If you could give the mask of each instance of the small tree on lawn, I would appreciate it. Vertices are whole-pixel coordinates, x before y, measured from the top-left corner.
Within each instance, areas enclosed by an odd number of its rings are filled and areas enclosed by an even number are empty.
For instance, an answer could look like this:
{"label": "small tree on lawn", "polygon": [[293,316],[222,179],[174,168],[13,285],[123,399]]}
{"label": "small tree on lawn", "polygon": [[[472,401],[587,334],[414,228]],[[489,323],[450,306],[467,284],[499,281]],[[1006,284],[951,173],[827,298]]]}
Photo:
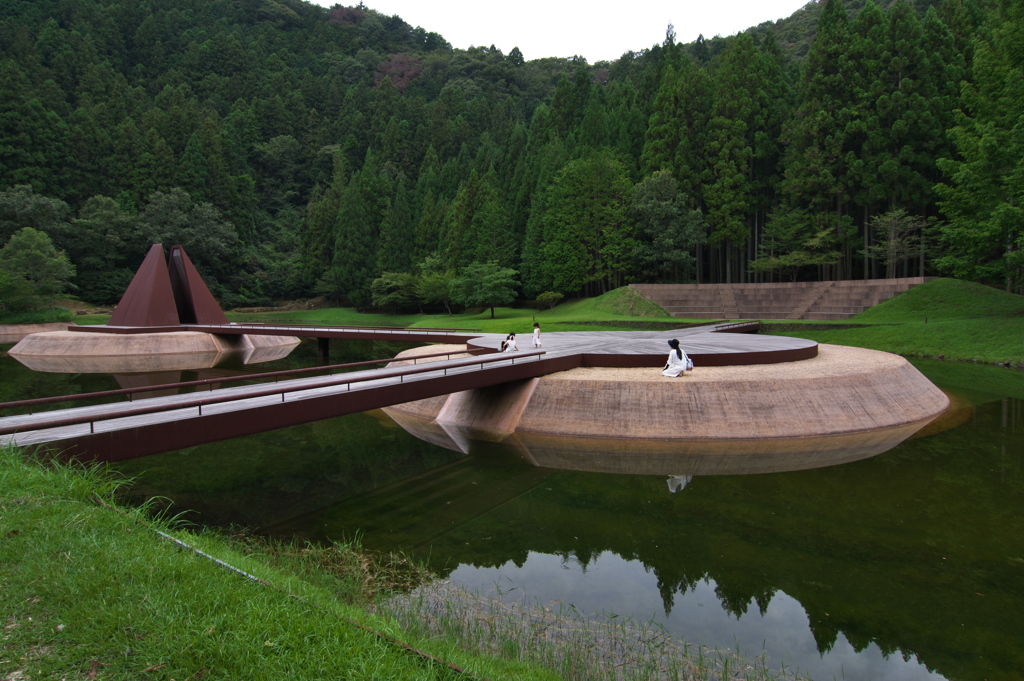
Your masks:
{"label": "small tree on lawn", "polygon": [[451,301],[468,307],[485,306],[490,308],[491,318],[495,317],[494,309],[495,305],[506,305],[516,300],[519,283],[516,270],[499,266],[497,263],[480,263],[474,262],[464,268],[459,276],[452,280],[450,287]]}
{"label": "small tree on lawn", "polygon": [[554,308],[564,297],[563,293],[551,291],[546,291],[537,296],[537,303],[544,305],[550,310]]}

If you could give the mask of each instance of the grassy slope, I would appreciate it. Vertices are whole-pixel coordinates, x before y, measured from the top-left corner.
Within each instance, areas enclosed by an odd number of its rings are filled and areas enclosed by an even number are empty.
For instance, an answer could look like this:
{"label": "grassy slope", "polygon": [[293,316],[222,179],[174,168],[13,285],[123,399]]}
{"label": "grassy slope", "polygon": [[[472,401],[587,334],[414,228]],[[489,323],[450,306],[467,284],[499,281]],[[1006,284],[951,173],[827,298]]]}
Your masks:
{"label": "grassy slope", "polygon": [[516,664],[464,653],[448,640],[413,640],[393,625],[339,599],[344,583],[318,584],[294,571],[271,568],[265,557],[244,554],[216,536],[188,532],[159,521],[154,526],[268,583],[259,583],[167,541],[145,525],[145,511],[113,508],[113,486],[98,472],[44,467],[26,463],[19,452],[8,447],[0,451],[0,597],[5,630],[0,646],[0,679],[83,678],[137,680],[154,679],[234,679],[261,680],[339,678],[420,680],[461,678],[448,667],[413,654],[352,623],[357,621],[487,678],[550,679],[555,676]]}
{"label": "grassy slope", "polygon": [[913,356],[938,357],[993,363],[1019,362],[1024,360],[1024,298],[977,284],[951,279],[938,279],[916,287],[901,295],[867,310],[850,320],[865,327],[790,331],[778,334],[810,338],[819,342],[858,346]]}

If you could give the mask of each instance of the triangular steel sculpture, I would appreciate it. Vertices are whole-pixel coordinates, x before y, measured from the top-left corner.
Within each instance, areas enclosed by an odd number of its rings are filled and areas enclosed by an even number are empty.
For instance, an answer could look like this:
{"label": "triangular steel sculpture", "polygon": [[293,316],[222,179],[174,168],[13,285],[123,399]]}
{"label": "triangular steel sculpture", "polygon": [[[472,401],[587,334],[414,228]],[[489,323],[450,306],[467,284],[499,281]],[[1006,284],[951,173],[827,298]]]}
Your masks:
{"label": "triangular steel sculpture", "polygon": [[172,291],[174,292],[179,320],[183,324],[220,325],[227,324],[228,320],[200,275],[180,245],[171,246],[168,258],[168,266]]}
{"label": "triangular steel sculpture", "polygon": [[168,326],[178,326],[182,324],[227,324],[226,317],[181,246],[176,245],[171,248],[170,255],[165,257],[162,244],[153,244],[147,255],[108,322],[108,326],[149,327]]}

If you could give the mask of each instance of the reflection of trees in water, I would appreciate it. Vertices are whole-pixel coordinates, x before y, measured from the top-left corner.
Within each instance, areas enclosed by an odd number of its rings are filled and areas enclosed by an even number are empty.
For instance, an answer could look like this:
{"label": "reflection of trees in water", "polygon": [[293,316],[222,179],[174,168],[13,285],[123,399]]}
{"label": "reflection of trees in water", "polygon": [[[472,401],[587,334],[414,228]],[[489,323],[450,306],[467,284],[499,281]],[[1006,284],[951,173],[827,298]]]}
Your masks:
{"label": "reflection of trees in water", "polygon": [[[72,374],[54,374],[31,371],[9,356],[0,357],[0,402],[14,401],[115,389],[119,386],[110,375]],[[67,403],[42,407],[45,410],[67,407]],[[17,413],[24,413],[24,409],[18,411],[0,412],[0,415],[13,415]]]}
{"label": "reflection of trees in water", "polygon": [[444,556],[445,565],[499,566],[510,560],[521,566],[526,550],[574,558],[585,567],[606,550],[643,563],[656,577],[666,612],[671,612],[676,595],[712,579],[723,608],[738,619],[754,604],[763,615],[777,590],[801,602],[820,652],[831,650],[841,632],[858,652],[874,643],[886,654],[916,654],[923,663],[952,679],[1012,678],[1024,664],[1024,554],[1024,449],[1017,429],[1024,428],[1024,402],[1012,400],[982,405],[971,424],[935,436],[913,440],[880,457],[833,468],[771,475],[697,477],[683,494],[666,494],[664,477],[639,477],[561,472],[547,479],[542,487],[432,544],[432,556]]}
{"label": "reflection of trees in water", "polygon": [[131,492],[141,499],[156,495],[174,499],[174,509],[194,511],[199,515],[191,519],[210,525],[239,525],[257,529],[332,505],[343,499],[444,464],[461,455],[434,447],[392,427],[383,432],[377,419],[364,413],[312,423],[124,462],[117,467],[128,476],[139,477]]}

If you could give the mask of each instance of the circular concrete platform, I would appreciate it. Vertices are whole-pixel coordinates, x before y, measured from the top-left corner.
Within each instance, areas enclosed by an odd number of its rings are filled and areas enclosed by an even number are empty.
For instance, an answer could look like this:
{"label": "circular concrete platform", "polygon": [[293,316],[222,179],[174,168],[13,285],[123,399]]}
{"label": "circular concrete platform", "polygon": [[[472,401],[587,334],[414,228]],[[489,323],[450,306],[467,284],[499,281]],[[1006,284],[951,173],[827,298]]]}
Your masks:
{"label": "circular concrete platform", "polygon": [[[810,359],[816,356],[818,344],[813,340],[751,333],[734,333],[721,330],[750,325],[742,324],[705,325],[667,331],[590,331],[541,333],[542,348],[548,355],[569,354],[585,354],[587,366],[616,367],[650,367],[663,366],[669,350],[667,340],[674,338],[679,339],[681,348],[700,367],[780,363]],[[507,334],[481,334],[467,343],[468,347],[493,351],[500,347]],[[533,350],[531,333],[522,333],[516,339],[520,351]]]}
{"label": "circular concrete platform", "polygon": [[[764,472],[829,465],[874,455],[895,446],[947,410],[950,399],[902,357],[878,351],[822,344],[814,358],[801,361],[749,366],[701,366],[679,378],[663,378],[657,368],[580,368],[534,379],[388,407],[384,410],[412,434],[450,448],[469,451],[474,442],[500,442],[512,446],[539,465],[590,470],[676,474],[688,472]],[[419,348],[398,356],[425,353]]]}

